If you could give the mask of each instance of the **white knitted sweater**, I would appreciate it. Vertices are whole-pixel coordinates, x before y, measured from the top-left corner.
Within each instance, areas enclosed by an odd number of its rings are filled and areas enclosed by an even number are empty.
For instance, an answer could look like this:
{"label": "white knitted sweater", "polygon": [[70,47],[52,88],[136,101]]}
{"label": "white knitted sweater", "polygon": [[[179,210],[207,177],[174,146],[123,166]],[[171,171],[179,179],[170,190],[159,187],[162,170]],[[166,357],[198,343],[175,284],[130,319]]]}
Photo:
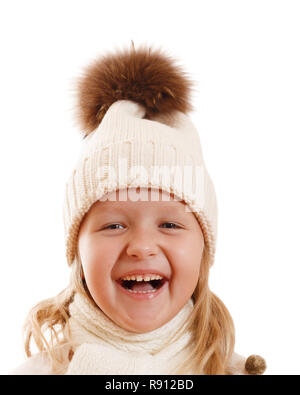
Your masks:
{"label": "white knitted sweater", "polygon": [[[186,319],[190,314],[193,308],[193,302],[191,298],[177,315],[170,321],[154,331],[138,334],[125,330],[117,325],[82,295],[76,294],[73,301],[70,305],[70,317],[69,322],[72,338],[72,348],[75,352],[65,374],[70,375],[112,375],[116,374],[131,375],[143,374],[147,375],[162,374],[174,374],[176,366],[191,352],[190,348],[186,347],[191,337],[190,333],[184,330],[186,325]],[[9,374],[52,374],[49,360],[45,353],[40,353],[30,358],[18,368]],[[232,374],[246,374],[244,366],[246,359],[234,353],[232,360]],[[174,331],[180,328],[182,332],[179,338],[174,339]],[[69,352],[69,346],[61,349],[66,359]],[[186,372],[191,375],[195,372]]]}

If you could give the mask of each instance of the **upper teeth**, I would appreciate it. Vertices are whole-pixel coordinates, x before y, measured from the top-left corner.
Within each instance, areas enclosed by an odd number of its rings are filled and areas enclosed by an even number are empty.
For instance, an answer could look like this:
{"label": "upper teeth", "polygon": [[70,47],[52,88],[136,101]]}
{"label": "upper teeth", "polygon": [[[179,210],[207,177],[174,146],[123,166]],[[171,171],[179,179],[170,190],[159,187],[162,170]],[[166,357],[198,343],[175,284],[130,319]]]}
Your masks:
{"label": "upper teeth", "polygon": [[159,275],[149,274],[147,275],[133,275],[127,276],[122,278],[122,280],[127,280],[144,281],[148,281],[160,279],[163,279],[163,277]]}

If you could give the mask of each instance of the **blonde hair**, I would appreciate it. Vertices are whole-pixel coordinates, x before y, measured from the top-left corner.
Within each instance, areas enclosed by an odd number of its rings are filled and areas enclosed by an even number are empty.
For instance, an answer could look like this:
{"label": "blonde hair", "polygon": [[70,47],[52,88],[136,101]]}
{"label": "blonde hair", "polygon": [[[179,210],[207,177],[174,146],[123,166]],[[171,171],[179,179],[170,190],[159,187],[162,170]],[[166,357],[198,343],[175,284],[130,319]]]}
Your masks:
{"label": "blonde hair", "polygon": [[[233,321],[227,309],[218,297],[209,290],[208,282],[209,272],[209,262],[207,250],[204,246],[200,269],[199,280],[192,296],[194,303],[194,309],[187,322],[188,328],[192,333],[191,343],[193,344],[192,351],[183,363],[177,370],[178,374],[191,371],[195,374],[218,375],[230,374],[228,367],[234,348],[235,338]],[[23,329],[25,336],[25,351],[27,356],[31,357],[30,345],[32,338],[39,350],[48,354],[50,358],[52,371],[56,374],[62,374],[66,371],[68,363],[72,358],[72,341],[68,327],[69,311],[69,306],[73,299],[75,292],[79,292],[96,305],[83,278],[82,266],[77,252],[72,268],[69,286],[55,297],[44,300],[34,306],[27,315]],[[70,344],[70,352],[67,358],[58,352],[61,346]],[[50,340],[46,339],[45,335],[48,330],[50,334]],[[180,330],[174,335],[181,336]]]}

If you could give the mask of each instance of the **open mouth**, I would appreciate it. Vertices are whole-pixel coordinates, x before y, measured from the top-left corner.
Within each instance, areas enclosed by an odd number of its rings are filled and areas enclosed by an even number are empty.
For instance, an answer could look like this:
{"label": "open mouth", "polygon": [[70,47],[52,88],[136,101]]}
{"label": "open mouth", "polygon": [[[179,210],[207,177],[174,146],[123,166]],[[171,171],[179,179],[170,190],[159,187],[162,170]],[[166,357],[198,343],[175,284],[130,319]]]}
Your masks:
{"label": "open mouth", "polygon": [[162,278],[158,279],[154,279],[150,280],[145,279],[141,280],[127,280],[121,279],[118,281],[123,288],[131,292],[136,293],[153,293],[160,289],[164,284],[167,280],[166,278]]}

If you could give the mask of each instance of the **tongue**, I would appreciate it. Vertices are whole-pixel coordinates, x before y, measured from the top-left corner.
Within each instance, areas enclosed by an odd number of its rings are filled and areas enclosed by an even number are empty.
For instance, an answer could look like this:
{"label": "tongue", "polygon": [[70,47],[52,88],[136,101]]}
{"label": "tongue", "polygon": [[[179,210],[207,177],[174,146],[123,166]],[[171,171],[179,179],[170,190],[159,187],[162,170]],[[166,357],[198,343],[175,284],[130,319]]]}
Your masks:
{"label": "tongue", "polygon": [[150,291],[154,289],[155,289],[151,284],[150,282],[141,281],[139,282],[135,281],[131,289],[135,291]]}

